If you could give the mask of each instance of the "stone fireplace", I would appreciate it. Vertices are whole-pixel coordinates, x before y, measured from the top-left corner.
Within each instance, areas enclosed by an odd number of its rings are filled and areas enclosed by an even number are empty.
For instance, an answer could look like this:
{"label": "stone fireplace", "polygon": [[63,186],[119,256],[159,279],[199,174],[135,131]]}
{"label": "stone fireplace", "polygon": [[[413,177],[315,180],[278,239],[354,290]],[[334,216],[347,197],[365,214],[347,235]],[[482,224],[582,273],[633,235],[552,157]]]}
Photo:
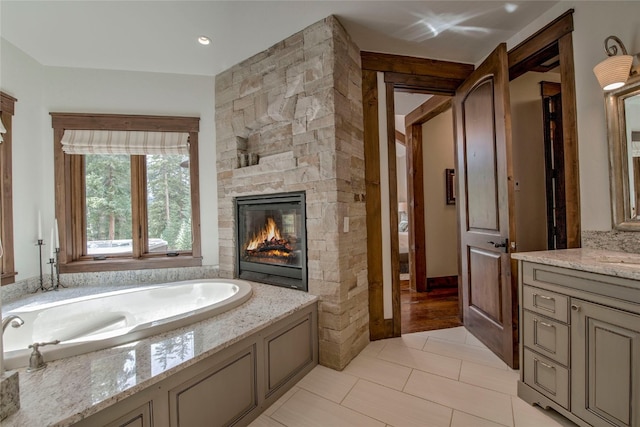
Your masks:
{"label": "stone fireplace", "polygon": [[304,191],[306,208],[307,292],[319,296],[319,359],[321,364],[340,370],[369,342],[364,156],[360,52],[336,18],[330,16],[216,76],[216,140],[220,254],[220,273],[222,277],[236,277],[240,242],[236,231],[235,202],[238,198]]}
{"label": "stone fireplace", "polygon": [[235,217],[236,221],[236,274],[239,278],[307,291],[306,209],[304,192],[296,192],[268,195],[236,197]]}

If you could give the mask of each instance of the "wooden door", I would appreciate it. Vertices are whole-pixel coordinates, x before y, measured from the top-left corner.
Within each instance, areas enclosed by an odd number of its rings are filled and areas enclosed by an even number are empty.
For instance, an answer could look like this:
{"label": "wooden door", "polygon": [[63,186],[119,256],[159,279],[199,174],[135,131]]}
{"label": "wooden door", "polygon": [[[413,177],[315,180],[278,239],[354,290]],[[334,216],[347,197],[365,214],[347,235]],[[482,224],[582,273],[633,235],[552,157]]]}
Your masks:
{"label": "wooden door", "polygon": [[506,44],[499,45],[457,90],[454,101],[456,129],[456,148],[460,236],[460,284],[462,299],[463,322],[467,329],[511,367],[517,368],[518,362],[517,333],[517,303],[516,262],[511,262],[509,252],[515,250],[515,231],[511,153],[511,134],[508,66]]}

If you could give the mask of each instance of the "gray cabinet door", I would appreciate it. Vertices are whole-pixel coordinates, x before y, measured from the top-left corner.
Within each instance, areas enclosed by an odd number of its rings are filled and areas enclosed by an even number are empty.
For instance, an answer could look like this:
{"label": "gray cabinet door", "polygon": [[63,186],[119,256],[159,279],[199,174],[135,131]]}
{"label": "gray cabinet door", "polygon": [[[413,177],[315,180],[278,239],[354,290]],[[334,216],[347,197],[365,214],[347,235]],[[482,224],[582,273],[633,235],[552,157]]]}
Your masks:
{"label": "gray cabinet door", "polygon": [[582,419],[595,426],[640,426],[640,418],[638,412],[638,403],[640,399],[640,316],[576,299],[571,299],[571,367],[571,382],[572,386],[571,411]]}

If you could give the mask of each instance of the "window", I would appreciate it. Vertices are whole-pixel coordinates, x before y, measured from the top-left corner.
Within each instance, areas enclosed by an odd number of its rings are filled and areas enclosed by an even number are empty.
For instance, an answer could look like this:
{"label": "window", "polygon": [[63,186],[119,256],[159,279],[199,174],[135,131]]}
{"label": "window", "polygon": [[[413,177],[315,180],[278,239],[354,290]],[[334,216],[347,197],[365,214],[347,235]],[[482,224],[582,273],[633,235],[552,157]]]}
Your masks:
{"label": "window", "polygon": [[60,239],[60,272],[78,272],[195,266],[201,265],[199,205],[198,158],[197,142],[199,119],[186,117],[102,115],[51,113],[54,128],[56,207]]}
{"label": "window", "polygon": [[2,285],[14,283],[16,274],[14,267],[13,234],[12,182],[12,117],[14,113],[14,107],[16,99],[0,91],[0,119],[2,126],[0,135],[1,139],[0,146],[0,174],[1,178],[0,185],[0,240],[3,250],[0,258],[1,280]]}

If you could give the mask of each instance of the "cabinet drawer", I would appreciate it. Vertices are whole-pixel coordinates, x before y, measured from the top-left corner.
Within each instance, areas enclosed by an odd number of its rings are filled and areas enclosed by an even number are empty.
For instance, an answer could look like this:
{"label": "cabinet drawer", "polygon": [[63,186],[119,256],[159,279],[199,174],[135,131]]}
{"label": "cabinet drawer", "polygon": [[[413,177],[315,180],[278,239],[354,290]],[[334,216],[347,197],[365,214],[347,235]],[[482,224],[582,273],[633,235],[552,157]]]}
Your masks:
{"label": "cabinet drawer", "polygon": [[525,310],[523,312],[523,341],[525,346],[563,365],[568,366],[569,358],[569,327],[561,323]]}
{"label": "cabinet drawer", "polygon": [[523,308],[531,311],[554,319],[568,324],[569,317],[568,315],[569,297],[542,289],[525,285],[523,288]]}
{"label": "cabinet drawer", "polygon": [[525,347],[523,360],[524,364],[524,382],[556,402],[557,403],[567,409],[569,408],[569,371],[557,363],[526,348]]}

